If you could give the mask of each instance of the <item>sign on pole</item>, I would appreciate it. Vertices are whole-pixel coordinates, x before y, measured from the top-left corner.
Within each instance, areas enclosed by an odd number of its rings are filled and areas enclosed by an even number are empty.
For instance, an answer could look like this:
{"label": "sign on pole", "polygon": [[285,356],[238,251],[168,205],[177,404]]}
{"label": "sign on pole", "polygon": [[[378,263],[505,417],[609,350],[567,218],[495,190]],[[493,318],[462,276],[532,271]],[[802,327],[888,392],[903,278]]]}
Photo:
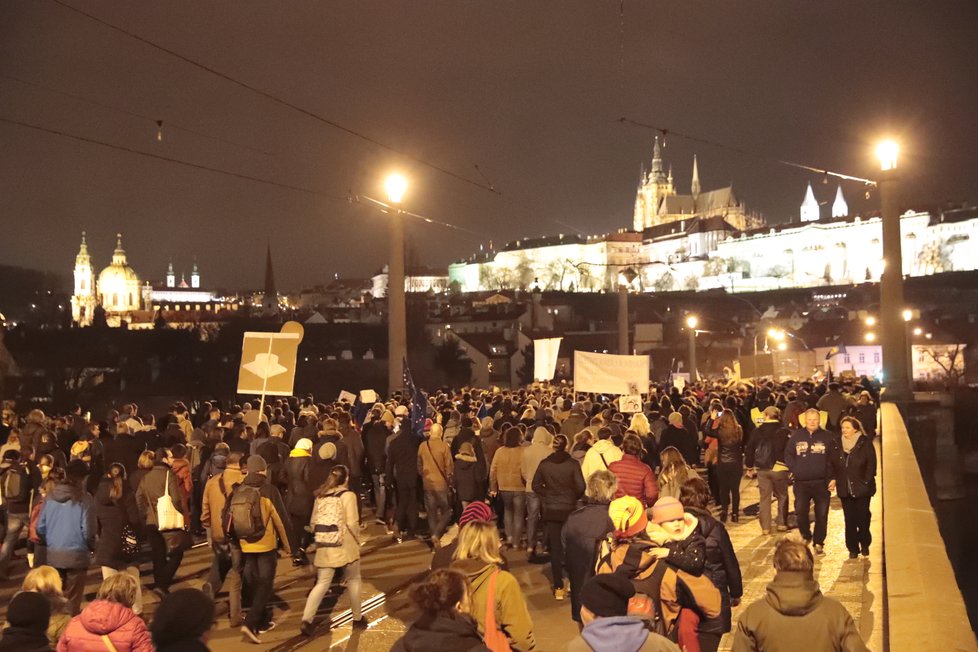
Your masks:
{"label": "sign on pole", "polygon": [[237,394],[261,394],[260,415],[263,410],[265,395],[292,396],[294,389],[294,380],[297,363],[298,347],[304,333],[302,325],[297,322],[289,321],[282,326],[281,332],[244,332],[237,390]]}
{"label": "sign on pole", "polygon": [[534,340],[534,380],[540,381],[543,380],[548,381],[553,379],[555,373],[559,349],[562,338],[546,338]]}
{"label": "sign on pole", "polygon": [[[620,394],[647,393],[649,385],[649,355],[616,355],[574,351],[574,391],[612,394]],[[637,388],[637,392],[630,391]]]}

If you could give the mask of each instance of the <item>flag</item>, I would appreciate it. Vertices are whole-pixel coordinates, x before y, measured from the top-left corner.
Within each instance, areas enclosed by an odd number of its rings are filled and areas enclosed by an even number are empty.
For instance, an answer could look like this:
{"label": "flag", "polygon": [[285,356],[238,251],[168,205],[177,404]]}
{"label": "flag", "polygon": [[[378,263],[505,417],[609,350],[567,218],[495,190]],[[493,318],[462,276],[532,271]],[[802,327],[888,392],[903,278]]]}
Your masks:
{"label": "flag", "polygon": [[403,358],[403,382],[405,389],[406,396],[410,401],[410,413],[409,417],[411,430],[419,439],[423,439],[424,435],[424,425],[426,417],[427,396],[415,386],[406,358]]}

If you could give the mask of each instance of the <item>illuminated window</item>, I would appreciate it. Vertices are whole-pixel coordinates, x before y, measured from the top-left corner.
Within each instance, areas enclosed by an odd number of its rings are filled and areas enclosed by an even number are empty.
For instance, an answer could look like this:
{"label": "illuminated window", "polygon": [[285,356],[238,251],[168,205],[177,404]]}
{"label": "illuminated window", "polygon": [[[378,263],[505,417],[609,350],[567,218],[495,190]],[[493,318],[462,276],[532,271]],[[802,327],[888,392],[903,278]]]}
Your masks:
{"label": "illuminated window", "polygon": [[861,364],[865,363],[865,355],[864,353],[860,353],[859,356],[859,363]]}

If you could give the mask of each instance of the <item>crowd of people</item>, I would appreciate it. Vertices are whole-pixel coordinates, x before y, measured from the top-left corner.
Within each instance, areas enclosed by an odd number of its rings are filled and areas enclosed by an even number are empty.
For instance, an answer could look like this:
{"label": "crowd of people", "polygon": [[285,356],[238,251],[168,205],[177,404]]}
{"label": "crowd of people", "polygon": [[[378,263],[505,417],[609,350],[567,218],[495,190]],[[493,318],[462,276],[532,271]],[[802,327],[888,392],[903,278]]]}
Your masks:
{"label": "crowd of people", "polygon": [[[865,650],[846,609],[821,593],[813,573],[815,559],[824,552],[830,494],[836,492],[844,510],[846,547],[852,560],[870,554],[870,498],[875,492],[876,388],[864,383],[803,382],[652,387],[641,412],[622,414],[613,397],[576,393],[566,383],[509,390],[435,391],[422,402],[399,393],[378,404],[318,403],[312,397],[270,400],[265,406],[174,403],[166,415],[150,415],[131,402],[95,420],[78,407],[54,418],[35,408],[22,417],[8,405],[0,429],[0,495],[3,512],[0,581],[11,581],[19,567],[28,573],[10,606],[0,649],[73,651],[93,649],[144,650],[205,649],[219,595],[226,592],[229,622],[252,644],[276,626],[270,606],[280,554],[310,569],[310,584],[298,631],[309,637],[329,626],[317,622],[320,603],[340,576],[358,629],[370,624],[361,607],[360,550],[371,518],[398,543],[421,538],[433,548],[431,572],[409,592],[420,613],[395,650],[536,650],[534,627],[523,589],[508,567],[514,555],[548,563],[553,599],[564,602],[581,631],[571,650],[714,650],[732,629],[735,650],[831,650]],[[752,510],[741,505],[740,490],[744,476],[758,479],[760,534],[798,530],[776,544],[770,596],[732,616],[744,592],[740,565],[726,529]],[[195,540],[208,542],[212,566],[200,588],[173,590],[185,553]],[[96,599],[83,606],[86,577],[97,566],[103,580]],[[158,600],[149,626],[144,612],[147,587]],[[139,567],[152,566],[151,585],[143,587]],[[167,627],[180,617],[197,626]]]}

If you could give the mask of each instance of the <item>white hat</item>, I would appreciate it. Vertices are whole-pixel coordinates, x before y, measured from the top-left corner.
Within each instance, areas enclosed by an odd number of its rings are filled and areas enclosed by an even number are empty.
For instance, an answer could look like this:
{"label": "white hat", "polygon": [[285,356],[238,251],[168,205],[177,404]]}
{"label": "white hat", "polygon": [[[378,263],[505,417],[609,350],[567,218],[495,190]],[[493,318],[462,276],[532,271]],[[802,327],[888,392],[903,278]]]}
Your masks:
{"label": "white hat", "polygon": [[405,405],[398,405],[394,411],[395,416],[409,416],[410,412],[409,408]]}
{"label": "white hat", "polygon": [[295,448],[299,450],[311,451],[313,447],[313,443],[310,439],[306,438],[301,438],[296,442]]}

